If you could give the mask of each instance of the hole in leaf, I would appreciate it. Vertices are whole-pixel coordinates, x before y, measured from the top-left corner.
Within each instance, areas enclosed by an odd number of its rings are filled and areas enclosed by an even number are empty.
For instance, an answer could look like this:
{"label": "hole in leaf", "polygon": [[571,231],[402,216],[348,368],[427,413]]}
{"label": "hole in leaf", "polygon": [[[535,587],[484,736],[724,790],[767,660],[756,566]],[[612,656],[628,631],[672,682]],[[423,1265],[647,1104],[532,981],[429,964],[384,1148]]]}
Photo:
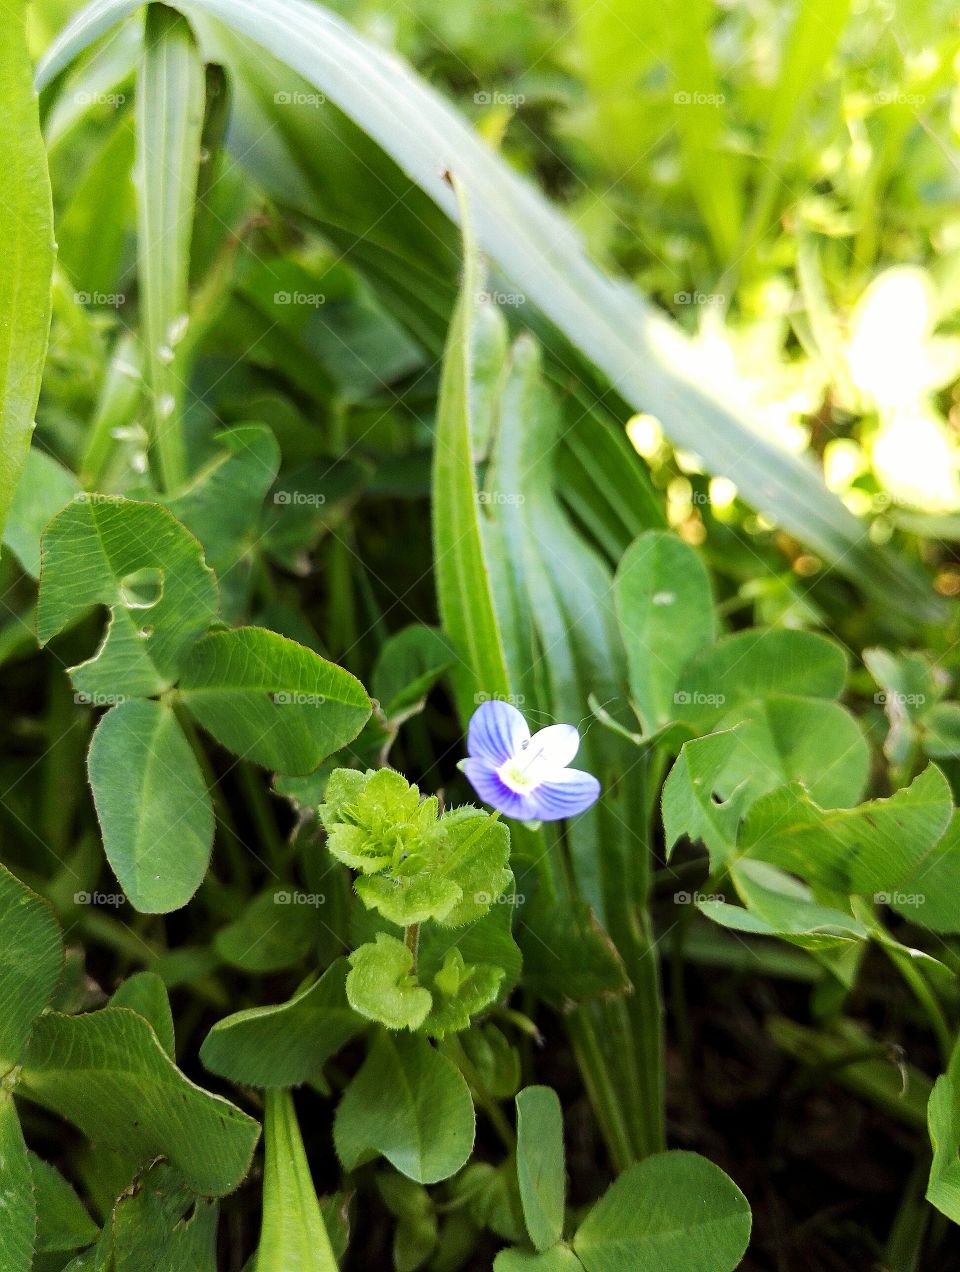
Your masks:
{"label": "hole in leaf", "polygon": [[163,593],[164,578],[162,569],[155,567],[144,567],[125,576],[120,583],[120,600],[129,609],[149,609],[158,603]]}

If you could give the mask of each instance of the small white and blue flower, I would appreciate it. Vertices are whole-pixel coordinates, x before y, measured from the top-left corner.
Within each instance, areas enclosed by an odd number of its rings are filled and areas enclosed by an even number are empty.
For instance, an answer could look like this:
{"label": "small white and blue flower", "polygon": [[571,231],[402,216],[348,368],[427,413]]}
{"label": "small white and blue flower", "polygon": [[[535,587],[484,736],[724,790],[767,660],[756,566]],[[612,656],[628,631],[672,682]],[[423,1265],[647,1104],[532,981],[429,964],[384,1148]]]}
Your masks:
{"label": "small white and blue flower", "polygon": [[571,725],[559,724],[546,727],[532,735],[521,713],[509,703],[491,699],[480,706],[471,719],[468,734],[469,757],[459,765],[481,800],[507,816],[520,821],[554,821],[576,815],[592,805],[600,795],[600,782],[591,774],[568,767],[578,751],[580,739],[577,729]]}

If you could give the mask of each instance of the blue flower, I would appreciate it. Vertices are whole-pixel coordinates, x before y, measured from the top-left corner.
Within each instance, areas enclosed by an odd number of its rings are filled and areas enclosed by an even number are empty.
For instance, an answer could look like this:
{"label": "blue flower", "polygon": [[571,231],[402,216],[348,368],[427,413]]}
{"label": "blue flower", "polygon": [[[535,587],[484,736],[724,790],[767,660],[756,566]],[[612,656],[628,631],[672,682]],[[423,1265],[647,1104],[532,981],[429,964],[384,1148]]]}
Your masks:
{"label": "blue flower", "polygon": [[576,755],[580,740],[577,729],[571,725],[557,724],[541,729],[532,736],[522,714],[509,703],[493,700],[482,703],[470,721],[468,736],[469,757],[459,765],[481,800],[507,816],[522,821],[554,821],[580,813],[596,801],[600,793],[600,782],[588,773],[567,767]]}

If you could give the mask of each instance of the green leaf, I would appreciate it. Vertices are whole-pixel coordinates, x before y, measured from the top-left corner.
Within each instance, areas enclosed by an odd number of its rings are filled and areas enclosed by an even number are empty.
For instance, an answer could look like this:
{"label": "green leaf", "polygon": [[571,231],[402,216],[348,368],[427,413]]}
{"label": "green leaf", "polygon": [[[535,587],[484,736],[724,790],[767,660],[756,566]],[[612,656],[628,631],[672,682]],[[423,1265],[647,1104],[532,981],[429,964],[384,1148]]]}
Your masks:
{"label": "green leaf", "polygon": [[690,723],[701,732],[709,731],[724,716],[741,704],[773,694],[834,699],[843,691],[848,663],[843,649],[833,641],[811,632],[788,629],[754,629],[726,637],[690,660],[681,671],[674,701],[674,717]]}
{"label": "green leaf", "polygon": [[937,933],[948,934],[960,934],[960,812],[954,811],[944,836],[936,845],[935,849],[914,872],[909,882],[889,896],[889,903],[899,914],[915,923]]}
{"label": "green leaf", "polygon": [[185,1186],[178,1172],[161,1161],[153,1166],[117,1202],[96,1251],[102,1262],[96,1265],[97,1272],[140,1272],[153,1266],[172,1272],[216,1272],[216,1243],[219,1209],[218,1202],[197,1195]]}
{"label": "green leaf", "polygon": [[243,608],[258,538],[263,501],[274,481],[279,467],[280,450],[271,430],[260,424],[242,424],[220,432],[213,438],[220,448],[219,452],[183,491],[164,501],[167,507],[201,541],[206,559],[216,573],[220,584],[224,614],[229,622],[239,618]]}
{"label": "green leaf", "polygon": [[507,864],[510,853],[510,832],[504,824],[488,814],[468,806],[445,813],[439,822],[443,835],[434,847],[427,866],[431,878],[453,882],[459,890],[460,898],[454,907],[436,920],[445,927],[456,928],[477,921],[496,903],[503,901],[513,878]]}
{"label": "green leaf", "polygon": [[391,722],[398,723],[422,710],[428,692],[446,671],[455,664],[456,655],[443,635],[436,629],[412,623],[390,637],[383,645],[373,672],[371,682],[373,696],[379,701],[384,714]]}
{"label": "green leaf", "polygon": [[166,913],[184,906],[198,889],[208,868],[214,833],[214,810],[200,767],[172,709],[160,703],[137,699],[115,706],[101,718],[92,740],[88,758],[88,771],[108,860],[133,907],[144,913]]}
{"label": "green leaf", "polygon": [[562,1239],[565,1213],[566,1184],[562,1110],[556,1091],[546,1086],[529,1086],[519,1092],[516,1098],[517,1122],[517,1174],[525,1222],[532,1244],[543,1253]]}
{"label": "green leaf", "polygon": [[182,421],[183,392],[187,374],[181,345],[188,325],[189,256],[198,179],[205,94],[204,67],[186,18],[161,3],[147,6],[142,60],[136,92],[136,171],[138,259],[143,334],[152,404],[153,436],[162,487],[169,489],[180,486],[188,471]]}
{"label": "green leaf", "polygon": [[60,928],[50,907],[4,868],[0,866],[0,1042],[0,1078],[17,1064],[35,1020],[48,1004],[59,980],[64,962],[64,953]]}
{"label": "green leaf", "polygon": [[662,799],[668,856],[681,836],[706,843],[714,867],[733,852],[740,820],[759,797],[793,780],[801,783],[822,807],[853,806],[862,795],[869,771],[869,750],[858,723],[843,707],[824,699],[772,696],[740,705],[719,722],[718,732],[685,742],[665,784]]}
{"label": "green leaf", "polygon": [[263,1194],[263,1217],[260,1243],[255,1264],[255,1272],[336,1272],[337,1264],[314,1188],[291,1094],[285,1091],[269,1090],[266,1096],[264,1141],[265,1151]]}
{"label": "green leaf", "polygon": [[750,799],[750,788],[744,784],[728,789],[725,797],[719,797],[717,787],[726,766],[737,745],[730,731],[713,733],[684,744],[663,788],[662,805],[667,860],[669,861],[677,842],[684,836],[695,842],[701,842],[708,848],[712,865],[722,862],[734,852],[740,823]]}
{"label": "green leaf", "polygon": [[366,1027],[366,1022],[351,1009],[346,997],[345,983],[348,967],[346,959],[338,959],[326,970],[321,978],[285,1003],[275,1006],[246,1009],[219,1021],[210,1031],[201,1048],[201,1060],[210,1071],[242,1084],[265,1088],[295,1086],[309,1081],[333,1055]]}
{"label": "green leaf", "polygon": [[683,1272],[728,1272],[737,1267],[747,1247],[751,1227],[750,1208],[744,1195],[721,1169],[696,1153],[676,1151],[654,1155],[624,1171],[591,1210],[578,1230],[572,1245],[588,1272]]}
{"label": "green leaf", "polygon": [[384,933],[377,933],[375,943],[362,945],[349,956],[351,969],[346,979],[346,994],[351,1007],[362,1016],[381,1023],[394,1030],[418,1028],[428,1015],[432,1004],[431,993],[416,983],[413,953],[403,942]]}
{"label": "green leaf", "polygon": [[933,1150],[933,1157],[925,1196],[928,1201],[955,1223],[960,1224],[960,1085],[958,1081],[958,1054],[955,1048],[947,1072],[937,1078],[927,1106],[928,1131]]}
{"label": "green leaf", "polygon": [[180,683],[183,700],[201,725],[228,749],[267,768],[296,775],[311,773],[323,760],[355,738],[371,714],[371,703],[359,682],[347,672],[295,642],[263,628],[247,627],[210,633],[191,648],[184,661]]}
{"label": "green leaf", "polygon": [[90,1217],[73,1188],[56,1168],[30,1152],[29,1158],[37,1209],[37,1237],[36,1248],[38,1252],[66,1252],[78,1250],[94,1242],[99,1234],[99,1229]]}
{"label": "green leaf", "polygon": [[283,970],[297,965],[305,958],[316,941],[320,930],[317,907],[303,904],[290,905],[290,891],[271,889],[247,903],[239,916],[216,933],[214,945],[217,954],[224,962],[248,972],[262,974]]}
{"label": "green leaf", "polygon": [[585,901],[557,899],[539,893],[523,907],[517,929],[524,960],[524,983],[532,992],[560,1010],[567,1010],[571,1004],[594,998],[626,994],[631,987],[620,953]]}
{"label": "green leaf", "polygon": [[419,858],[441,834],[438,824],[439,803],[436,797],[423,798],[419,790],[393,769],[362,772],[339,768],[332,773],[318,814],[328,836],[327,845],[333,856],[344,864],[365,874],[373,874],[405,859]]}
{"label": "green leaf", "polygon": [[26,572],[34,578],[39,578],[41,556],[40,547],[41,535],[47,525],[74,497],[81,490],[77,478],[45,452],[32,446],[26,457],[25,466],[12,501],[3,534],[3,542],[16,556]]}
{"label": "green leaf", "polygon": [[42,538],[40,591],[37,610],[37,629],[41,645],[79,619],[95,604],[111,607],[111,620],[105,639],[93,658],[70,671],[75,688],[98,702],[116,702],[126,696],[151,696],[171,686],[178,676],[183,650],[215,621],[218,611],[217,583],[204,562],[199,543],[166,509],[154,504],[136,502],[116,496],[80,495],[49,524]]}
{"label": "green leaf", "polygon": [[853,941],[865,941],[870,934],[865,926],[849,913],[817,902],[811,889],[792,877],[763,862],[742,860],[731,867],[731,876],[746,909],[716,898],[701,898],[696,901],[701,912],[730,930],[780,937],[806,949],[817,952],[839,949]]}
{"label": "green leaf", "polygon": [[582,1272],[583,1265],[571,1249],[564,1245],[558,1245],[539,1254],[518,1249],[500,1250],[494,1261],[494,1272]]}
{"label": "green leaf", "polygon": [[229,1102],[194,1085],[171,1062],[148,1023],[134,1011],[110,1007],[88,1015],[68,1016],[50,1012],[38,1020],[23,1058],[21,1093],[77,1126],[93,1143],[130,1152],[144,1161],[162,1155],[181,1172],[187,1184],[197,1192],[214,1197],[235,1190],[247,1173],[259,1133],[259,1125]]}
{"label": "green leaf", "polygon": [[887,896],[916,891],[954,813],[949,783],[932,763],[908,786],[887,799],[872,800],[853,809],[823,810],[798,786],[784,787],[760,799],[749,812],[741,833],[740,846],[746,855],[768,862],[844,895],[874,896],[880,902]]}
{"label": "green leaf", "polygon": [[113,1007],[126,1007],[138,1013],[151,1025],[163,1049],[171,1059],[175,1060],[175,1044],[174,1023],[167,989],[161,977],[154,972],[144,971],[132,975],[123,981],[111,997],[107,1005]]}
{"label": "green leaf", "polygon": [[460,888],[451,880],[435,878],[426,872],[408,876],[399,874],[357,878],[355,884],[356,893],[366,907],[377,911],[392,924],[403,927],[419,924],[430,919],[440,921],[455,908],[462,896]]}
{"label": "green leaf", "polygon": [[387,1158],[401,1173],[421,1184],[431,1184],[450,1177],[462,1167],[472,1152],[475,1130],[475,1115],[469,1089],[458,1069],[419,1035],[394,1035],[380,1032],[364,1064],[348,1088],[337,1109],[333,1133],[337,1152],[347,1170],[378,1153]]}
{"label": "green leaf", "polygon": [[31,1272],[36,1237],[37,1215],[30,1164],[12,1094],[9,1090],[0,1086],[0,1161],[3,1167],[3,1222],[0,1226],[0,1266],[6,1272]]}
{"label": "green leaf", "polygon": [[618,620],[628,659],[630,694],[648,734],[675,717],[674,696],[682,669],[692,657],[713,644],[716,638],[713,600],[708,573],[696,552],[675,535],[665,531],[647,531],[634,542],[620,561],[614,583]]}
{"label": "green leaf", "polygon": [[497,619],[480,518],[479,492],[474,467],[476,393],[474,387],[476,297],[482,285],[478,255],[472,235],[467,204],[463,200],[460,211],[464,242],[462,287],[449,330],[441,380],[433,458],[433,530],[435,567],[439,607],[444,629],[462,658],[451,672],[461,720],[467,720],[477,705],[478,694],[508,694],[510,688],[505,654]]}
{"label": "green leaf", "polygon": [[439,1038],[468,1028],[473,1017],[497,1000],[505,974],[504,968],[490,964],[466,964],[460,950],[455,947],[447,952],[442,966],[433,978],[433,1006],[424,1026],[428,1035]]}
{"label": "green leaf", "polygon": [[4,173],[4,197],[0,206],[0,239],[4,247],[4,265],[0,278],[0,529],[4,528],[29,451],[46,352],[51,310],[51,279],[55,256],[52,203],[45,148],[40,129],[36,96],[31,83],[31,64],[25,33],[25,0],[16,0],[6,16],[4,40],[0,41],[0,94],[4,103],[0,134],[0,164]]}
{"label": "green leaf", "polygon": [[953,702],[935,704],[922,718],[923,751],[932,758],[960,758],[960,704]]}

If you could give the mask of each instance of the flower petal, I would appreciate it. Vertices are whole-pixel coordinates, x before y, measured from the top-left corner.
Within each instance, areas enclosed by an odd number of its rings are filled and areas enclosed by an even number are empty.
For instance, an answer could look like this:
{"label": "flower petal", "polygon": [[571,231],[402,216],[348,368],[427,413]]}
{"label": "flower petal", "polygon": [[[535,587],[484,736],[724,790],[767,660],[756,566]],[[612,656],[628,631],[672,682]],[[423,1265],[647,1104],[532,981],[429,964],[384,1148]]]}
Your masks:
{"label": "flower petal", "polygon": [[501,812],[506,816],[519,820],[534,820],[538,817],[533,806],[535,797],[530,794],[521,794],[512,790],[503,782],[495,768],[487,760],[480,758],[471,758],[461,763],[460,767],[482,802]]}
{"label": "flower petal", "polygon": [[484,759],[499,765],[515,756],[530,737],[529,729],[521,713],[510,704],[499,700],[488,700],[480,705],[470,720],[468,735],[468,750],[471,757]]}
{"label": "flower petal", "polygon": [[527,752],[537,757],[538,767],[543,770],[564,769],[574,760],[580,744],[580,736],[575,726],[567,724],[557,724],[543,728],[533,735],[527,748]]}
{"label": "flower petal", "polygon": [[588,773],[573,769],[564,769],[554,774],[550,779],[543,782],[526,798],[532,806],[532,811],[526,815],[526,819],[552,821],[574,816],[591,806],[600,795],[600,784],[597,778]]}

